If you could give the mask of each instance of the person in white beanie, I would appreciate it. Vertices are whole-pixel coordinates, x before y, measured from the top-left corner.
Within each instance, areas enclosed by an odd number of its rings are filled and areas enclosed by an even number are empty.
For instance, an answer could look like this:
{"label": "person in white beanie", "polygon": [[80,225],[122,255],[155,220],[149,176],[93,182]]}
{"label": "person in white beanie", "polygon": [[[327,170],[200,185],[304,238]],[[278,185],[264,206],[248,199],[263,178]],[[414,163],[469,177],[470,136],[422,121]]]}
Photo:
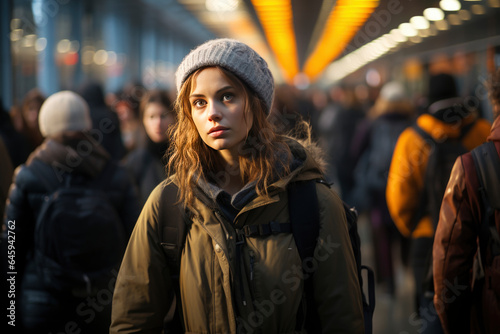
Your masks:
{"label": "person in white beanie", "polygon": [[[119,271],[113,300],[111,333],[230,333],[364,333],[361,295],[353,252],[348,235],[346,218],[341,200],[333,190],[315,180],[322,178],[320,163],[309,150],[294,140],[277,134],[267,117],[271,110],[274,91],[274,80],[266,62],[249,46],[232,39],[217,39],[206,42],[189,53],[180,64],[176,73],[177,91],[176,110],[178,122],[174,128],[171,155],[168,165],[169,179],[157,186],[148,199],[137,222]],[[291,234],[288,189],[299,185],[300,181],[311,186],[317,200],[319,227],[313,250],[318,259],[306,258],[303,262],[312,261],[315,268],[304,274],[295,232]],[[312,290],[308,297],[305,291],[304,275],[311,278]]]}
{"label": "person in white beanie", "polygon": [[[10,304],[15,304],[16,316],[16,328],[21,333],[52,333],[66,332],[70,328],[86,333],[104,333],[109,327],[113,272],[119,265],[127,241],[139,212],[135,190],[125,169],[113,162],[98,142],[99,134],[90,132],[91,124],[88,105],[79,95],[70,91],[61,91],[50,96],[41,107],[38,124],[45,141],[28,157],[27,162],[16,169],[7,204],[2,236],[2,256],[16,282],[16,293],[10,297]],[[15,253],[15,261],[11,256]]]}

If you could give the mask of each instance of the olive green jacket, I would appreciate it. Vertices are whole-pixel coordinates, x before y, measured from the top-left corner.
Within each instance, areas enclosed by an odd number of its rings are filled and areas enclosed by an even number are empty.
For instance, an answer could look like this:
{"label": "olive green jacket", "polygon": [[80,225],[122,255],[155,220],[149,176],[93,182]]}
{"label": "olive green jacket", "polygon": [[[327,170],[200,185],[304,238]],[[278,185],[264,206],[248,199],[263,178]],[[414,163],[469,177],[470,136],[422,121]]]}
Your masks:
{"label": "olive green jacket", "polygon": [[[303,313],[303,274],[300,258],[291,232],[246,238],[239,261],[237,255],[235,226],[240,228],[246,225],[289,221],[288,212],[287,185],[291,182],[322,177],[317,163],[303,147],[295,142],[290,145],[295,158],[301,160],[301,165],[285,177],[270,186],[270,198],[256,196],[243,207],[233,222],[227,221],[220,212],[207,205],[207,198],[197,198],[193,206],[196,213],[188,230],[180,265],[180,293],[185,333],[307,333],[303,330],[296,332],[296,319],[300,309]],[[166,192],[172,187],[166,180],[154,190],[144,207],[131,238],[118,275],[113,302],[111,333],[160,333],[163,329],[164,318],[172,302],[173,289],[165,254],[159,238],[163,220],[169,217],[159,217],[159,209]],[[346,219],[341,200],[334,191],[322,184],[316,184],[320,214],[320,235],[311,265],[316,269],[313,277],[314,297],[324,333],[364,333],[362,302],[355,262],[348,234]]]}

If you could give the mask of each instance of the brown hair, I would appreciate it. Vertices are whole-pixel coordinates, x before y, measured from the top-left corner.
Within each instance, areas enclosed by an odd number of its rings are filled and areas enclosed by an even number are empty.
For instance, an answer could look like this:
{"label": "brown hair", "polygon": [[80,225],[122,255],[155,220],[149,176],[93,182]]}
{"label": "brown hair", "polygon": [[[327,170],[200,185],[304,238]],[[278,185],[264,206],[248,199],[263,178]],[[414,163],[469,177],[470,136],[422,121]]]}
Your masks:
{"label": "brown hair", "polygon": [[[283,137],[278,136],[266,116],[266,104],[247,85],[226,69],[215,66],[236,88],[244,92],[245,102],[245,114],[252,112],[253,124],[240,151],[239,162],[239,172],[244,184],[255,180],[257,195],[268,196],[268,186],[281,175],[289,173],[289,167],[291,159],[291,152]],[[200,136],[192,118],[189,97],[197,77],[205,67],[197,70],[187,79],[181,88],[175,103],[178,121],[173,129],[173,139],[167,171],[170,176],[175,172],[180,190],[180,201],[187,206],[192,205],[194,198],[193,187],[200,178],[205,180],[216,181],[220,172],[224,172],[225,167],[222,160],[216,151],[204,143]]]}
{"label": "brown hair", "polygon": [[499,67],[494,71],[492,72],[488,81],[487,84],[489,98],[492,104],[494,109],[494,117],[495,119],[498,115],[499,117],[499,112],[495,110],[496,107],[496,110],[500,109],[500,67]]}
{"label": "brown hair", "polygon": [[140,113],[141,122],[144,116],[144,112],[148,104],[153,103],[157,103],[165,107],[169,112],[173,110],[173,105],[171,100],[166,92],[161,90],[152,90],[146,92],[141,99],[139,107]]}

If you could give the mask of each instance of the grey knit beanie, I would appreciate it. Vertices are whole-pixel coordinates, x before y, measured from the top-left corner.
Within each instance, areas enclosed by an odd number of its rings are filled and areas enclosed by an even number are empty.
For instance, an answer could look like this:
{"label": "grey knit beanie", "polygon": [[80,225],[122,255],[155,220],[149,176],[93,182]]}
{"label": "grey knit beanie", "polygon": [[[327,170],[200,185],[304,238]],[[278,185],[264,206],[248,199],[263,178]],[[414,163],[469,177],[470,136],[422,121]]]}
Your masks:
{"label": "grey knit beanie", "polygon": [[271,108],[274,92],[274,80],[272,75],[265,60],[247,45],[236,40],[230,39],[213,39],[199,46],[190,52],[183,60],[179,66],[176,73],[176,81],[177,91],[179,92],[183,84],[191,74],[200,68],[210,66],[220,66],[230,71],[249,86],[265,103],[267,107],[266,113],[269,114]]}
{"label": "grey knit beanie", "polygon": [[42,105],[39,114],[39,125],[41,133],[45,137],[49,137],[65,131],[81,131],[90,130],[92,127],[92,123],[88,105],[84,99],[76,93],[69,91],[62,91],[49,96]]}

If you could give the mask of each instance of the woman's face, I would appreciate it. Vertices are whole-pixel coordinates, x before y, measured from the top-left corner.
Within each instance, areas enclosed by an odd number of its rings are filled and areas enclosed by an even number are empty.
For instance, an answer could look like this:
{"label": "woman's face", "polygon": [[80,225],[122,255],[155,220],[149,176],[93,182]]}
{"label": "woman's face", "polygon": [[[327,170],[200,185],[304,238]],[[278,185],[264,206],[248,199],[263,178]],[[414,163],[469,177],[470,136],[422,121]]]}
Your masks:
{"label": "woman's face", "polygon": [[40,103],[33,101],[28,104],[26,108],[22,110],[23,117],[28,127],[32,129],[36,129],[38,126],[38,116],[41,105]]}
{"label": "woman's face", "polygon": [[210,147],[218,151],[226,161],[237,159],[239,146],[244,142],[253,123],[253,119],[249,112],[245,115],[246,96],[244,91],[236,86],[217,68],[210,67],[199,72],[193,84],[189,99],[192,117],[196,127],[203,141]]}
{"label": "woman's face", "polygon": [[149,138],[155,143],[159,143],[167,141],[168,137],[167,133],[168,127],[174,123],[175,119],[174,114],[167,109],[162,104],[153,102],[146,105],[143,116],[143,121],[146,132]]}

